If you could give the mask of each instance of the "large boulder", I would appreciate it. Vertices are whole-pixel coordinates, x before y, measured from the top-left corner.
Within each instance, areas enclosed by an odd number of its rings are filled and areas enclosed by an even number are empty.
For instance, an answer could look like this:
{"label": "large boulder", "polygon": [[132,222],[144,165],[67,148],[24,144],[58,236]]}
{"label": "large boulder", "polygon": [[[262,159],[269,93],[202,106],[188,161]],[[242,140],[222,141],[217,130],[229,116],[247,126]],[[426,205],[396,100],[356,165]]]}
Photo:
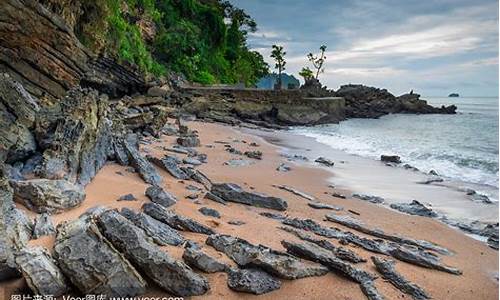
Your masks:
{"label": "large boulder", "polygon": [[11,183],[13,187],[15,200],[23,204],[27,207],[39,213],[59,213],[65,210],[75,207],[82,203],[85,198],[85,192],[82,187],[71,183],[65,180],[35,179],[29,179],[31,180],[13,181]]}
{"label": "large boulder", "polygon": [[245,240],[227,235],[222,235],[218,234],[209,236],[206,241],[206,244],[212,246],[217,250],[224,253],[228,256],[240,266],[245,268],[252,267],[259,268],[278,277],[286,279],[296,279],[314,276],[321,276],[327,273],[328,269],[322,266],[315,264],[307,264],[292,256],[282,252],[276,251],[261,245],[256,246],[250,243]]}
{"label": "large boulder", "polygon": [[58,231],[54,247],[54,254],[59,266],[63,272],[70,280],[75,287],[83,294],[103,294],[109,297],[129,297],[139,295],[145,293],[146,283],[142,277],[124,256],[103,237],[95,223],[88,218],[82,217],[58,227]]}
{"label": "large boulder", "polygon": [[168,292],[178,296],[186,297],[205,294],[209,289],[209,284],[206,278],[196,273],[188,266],[182,262],[176,260],[163,251],[150,240],[141,229],[135,226],[118,212],[113,210],[109,210],[101,214],[99,218],[99,224],[103,233],[113,244],[116,247],[123,252],[128,259],[157,284]]}
{"label": "large boulder", "polygon": [[173,195],[166,191],[162,188],[158,186],[151,186],[146,189],[145,194],[152,202],[156,203],[165,207],[168,207],[173,205],[177,203],[177,198]]}
{"label": "large boulder", "polygon": [[161,185],[163,180],[161,176],[155,168],[139,151],[135,145],[132,145],[128,140],[123,140],[123,148],[127,154],[129,162],[135,169],[139,174],[144,181],[152,185]]}
{"label": "large boulder", "polygon": [[223,272],[228,270],[228,266],[218,261],[212,257],[208,255],[201,250],[196,247],[186,247],[182,257],[187,264],[204,272],[209,273]]}
{"label": "large boulder", "polygon": [[69,288],[67,281],[65,277],[47,250],[41,247],[37,247],[33,248],[24,248],[16,253],[16,263],[26,281],[29,288],[37,295],[50,295],[56,297],[62,296],[68,292]]}
{"label": "large boulder", "polygon": [[219,184],[213,184],[211,188],[210,192],[216,196],[226,201],[234,202],[253,206],[273,209],[282,211],[286,210],[288,205],[286,201],[280,198],[245,191],[239,186],[235,184],[229,183],[223,183]]}

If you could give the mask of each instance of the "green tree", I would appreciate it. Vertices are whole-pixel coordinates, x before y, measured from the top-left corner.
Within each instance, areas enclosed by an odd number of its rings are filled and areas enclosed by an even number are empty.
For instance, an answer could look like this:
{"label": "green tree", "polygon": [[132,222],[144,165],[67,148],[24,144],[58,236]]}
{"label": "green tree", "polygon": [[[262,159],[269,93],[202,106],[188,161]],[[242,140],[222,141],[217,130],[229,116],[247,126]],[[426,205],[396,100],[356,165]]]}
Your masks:
{"label": "green tree", "polygon": [[314,78],[314,74],[312,70],[308,67],[304,67],[299,73],[299,75],[303,77],[305,82],[306,82]]}
{"label": "green tree", "polygon": [[310,53],[306,56],[313,65],[316,71],[316,73],[315,78],[318,79],[319,75],[319,74],[324,72],[324,68],[323,66],[326,60],[325,52],[327,48],[324,44],[320,48],[320,54],[317,56]]}
{"label": "green tree", "polygon": [[284,58],[286,54],[286,52],[284,51],[282,46],[274,45],[273,44],[272,49],[273,49],[270,56],[272,58],[275,60],[275,69],[278,69],[278,79],[277,88],[281,90],[282,83],[282,79],[281,75],[283,70],[285,70],[285,68],[286,62]]}

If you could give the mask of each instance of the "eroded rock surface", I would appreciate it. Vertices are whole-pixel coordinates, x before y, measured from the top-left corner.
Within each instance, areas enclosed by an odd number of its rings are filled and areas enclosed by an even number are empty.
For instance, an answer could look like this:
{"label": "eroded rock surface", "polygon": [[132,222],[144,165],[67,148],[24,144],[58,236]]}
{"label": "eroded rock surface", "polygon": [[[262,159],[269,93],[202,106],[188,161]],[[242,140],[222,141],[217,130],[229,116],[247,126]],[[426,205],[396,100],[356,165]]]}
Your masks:
{"label": "eroded rock surface", "polygon": [[151,201],[160,205],[166,208],[176,204],[177,200],[177,198],[173,195],[166,191],[161,187],[157,186],[151,186],[146,189],[145,194]]}
{"label": "eroded rock surface", "polygon": [[396,203],[390,204],[390,207],[397,210],[408,214],[421,216],[428,217],[438,217],[437,213],[423,204],[416,200],[414,200],[410,203]]}
{"label": "eroded rock surface", "polygon": [[226,201],[239,203],[254,206],[273,209],[282,211],[286,210],[287,206],[288,206],[286,201],[280,198],[259,194],[249,192],[245,191],[239,186],[235,184],[229,183],[222,183],[220,184],[213,184],[211,189],[211,193],[221,198]]}
{"label": "eroded rock surface", "polygon": [[228,278],[228,285],[230,289],[240,292],[250,293],[254,294],[259,295],[273,291],[279,289],[281,286],[281,281],[275,278],[263,271],[256,269],[244,269],[242,270],[233,270],[229,271]]}
{"label": "eroded rock surface", "polygon": [[202,271],[208,273],[225,272],[228,268],[228,266],[218,261],[212,257],[203,252],[202,250],[195,247],[186,247],[182,257],[185,262],[189,265]]}

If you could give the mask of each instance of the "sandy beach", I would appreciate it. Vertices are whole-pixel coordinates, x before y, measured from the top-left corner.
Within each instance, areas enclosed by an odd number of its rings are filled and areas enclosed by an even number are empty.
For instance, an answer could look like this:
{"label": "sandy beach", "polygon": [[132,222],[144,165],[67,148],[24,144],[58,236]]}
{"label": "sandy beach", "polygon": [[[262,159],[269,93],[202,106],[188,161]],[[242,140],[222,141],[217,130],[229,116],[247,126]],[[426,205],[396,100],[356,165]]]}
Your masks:
{"label": "sandy beach", "polygon": [[[498,299],[498,252],[490,248],[484,243],[471,238],[458,231],[432,219],[398,213],[380,206],[355,199],[343,199],[332,196],[332,192],[350,195],[350,191],[330,188],[332,173],[322,168],[288,161],[280,155],[281,148],[266,142],[263,138],[240,131],[231,127],[214,123],[190,122],[188,127],[199,132],[201,146],[197,150],[208,155],[208,163],[197,167],[215,183],[229,182],[238,184],[245,189],[287,199],[288,209],[283,214],[290,217],[311,218],[324,225],[351,231],[347,228],[324,220],[325,214],[331,211],[313,209],[307,205],[308,200],[272,185],[286,185],[313,196],[320,202],[343,207],[339,214],[355,217],[371,227],[379,228],[388,233],[395,233],[418,239],[428,240],[453,251],[454,255],[442,256],[443,263],[459,268],[464,274],[459,276],[420,267],[396,260],[396,269],[408,279],[422,287],[435,299]],[[274,211],[233,203],[225,205],[203,198],[203,186],[194,182],[177,180],[164,171],[159,170],[164,179],[164,188],[180,199],[172,208],[176,212],[213,228],[216,232],[236,236],[255,244],[262,244],[284,252],[281,240],[301,241],[291,234],[279,229],[279,221],[260,216],[259,212]],[[331,272],[324,276],[293,280],[284,280],[281,289],[259,296],[234,292],[227,287],[226,273],[205,274],[210,282],[210,290],[207,294],[194,298],[208,299],[365,299],[357,284]],[[142,205],[149,201],[143,193],[148,186],[138,175],[115,163],[108,163],[86,188],[86,200],[77,208],[51,217],[55,225],[76,218],[90,208],[97,206],[112,208],[126,207],[139,211]],[[263,151],[262,160],[252,160],[249,166],[231,166],[223,164],[229,160],[243,157],[224,151],[224,144],[216,142],[224,141],[241,151],[256,150]],[[175,143],[175,136],[162,136],[160,140],[141,146],[141,152],[160,157],[168,153],[163,149]],[[228,257],[205,244],[206,235],[182,232],[185,237],[199,243],[205,252],[226,263],[235,266]],[[388,299],[405,299],[410,298],[379,277],[375,282],[377,289]],[[369,261],[356,266],[376,274],[376,270],[369,258],[375,254],[350,245],[346,246]],[[23,286],[22,279],[0,284],[5,296],[14,292],[16,287]],[[207,217],[197,210],[202,207],[214,208],[221,214],[221,218]],[[50,249],[54,241],[54,236],[31,241],[30,245],[41,245]],[[181,259],[183,251],[182,247],[167,246],[162,248],[176,258]],[[185,188],[192,184],[202,190],[195,201],[186,197],[194,192]],[[288,173],[275,170],[282,161],[293,168]],[[119,197],[131,193],[136,197],[137,201],[116,201]],[[152,285],[147,295],[167,295]],[[228,221],[243,221],[244,225],[230,225]],[[329,239],[334,245],[339,245],[338,240]],[[249,146],[252,142],[258,143],[259,147]]]}

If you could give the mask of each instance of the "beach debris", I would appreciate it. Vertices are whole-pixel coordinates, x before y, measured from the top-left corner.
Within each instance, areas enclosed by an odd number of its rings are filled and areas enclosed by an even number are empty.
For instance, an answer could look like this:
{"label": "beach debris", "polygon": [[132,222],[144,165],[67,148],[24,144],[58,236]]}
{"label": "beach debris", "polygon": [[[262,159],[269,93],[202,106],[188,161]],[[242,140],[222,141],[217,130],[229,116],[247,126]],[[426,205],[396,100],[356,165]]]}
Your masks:
{"label": "beach debris", "polygon": [[[312,243],[306,242],[300,244],[283,240],[281,243],[288,253],[303,258],[320,263],[333,271],[340,273],[353,281],[358,283],[362,286],[362,290],[369,299],[384,299],[378,292],[372,282],[378,277],[363,270],[356,268],[350,264],[338,258],[331,252]],[[369,290],[368,294],[364,291]]]}
{"label": "beach debris", "polygon": [[267,293],[280,288],[281,286],[281,281],[277,279],[263,271],[256,269],[234,269],[229,271],[227,284],[229,288],[235,291],[249,293],[259,295]]}
{"label": "beach debris", "polygon": [[256,162],[250,160],[244,159],[231,159],[223,163],[225,165],[233,167],[239,167],[252,165]]}
{"label": "beach debris", "polygon": [[29,179],[31,180],[11,181],[10,182],[14,192],[14,199],[37,213],[59,213],[63,211],[80,205],[85,200],[85,192],[83,188],[68,181],[61,179],[57,180],[43,179]]}
{"label": "beach debris", "polygon": [[195,193],[191,194],[190,194],[185,197],[192,200],[194,200],[198,199],[199,195]]}
{"label": "beach debris", "polygon": [[150,186],[146,189],[145,194],[151,201],[160,205],[164,207],[169,207],[173,205],[178,201],[176,197],[163,189],[162,187],[156,186],[152,185],[154,186]]}
{"label": "beach debris", "polygon": [[435,176],[439,176],[439,174],[434,170],[430,170],[428,174],[431,175]]}
{"label": "beach debris", "polygon": [[301,197],[307,200],[312,201],[316,201],[315,197],[312,196],[298,190],[292,187],[285,185],[277,185],[273,184],[272,186],[276,188],[284,190]]}
{"label": "beach debris", "polygon": [[255,142],[251,142],[249,145],[249,146],[256,147],[260,147],[260,145]]}
{"label": "beach debris", "polygon": [[211,216],[216,218],[220,218],[221,217],[220,214],[217,210],[211,208],[205,207],[200,207],[202,208],[198,209],[199,212],[206,216]]}
{"label": "beach debris", "polygon": [[255,150],[257,151],[248,151],[244,152],[244,155],[250,158],[255,159],[261,160],[262,159],[262,155],[263,155],[261,151]]}
{"label": "beach debris", "polygon": [[192,247],[186,246],[182,257],[185,262],[190,266],[200,270],[207,273],[225,272],[229,267],[203,252],[199,247]]}
{"label": "beach debris", "polygon": [[401,160],[399,156],[395,155],[381,155],[380,160],[383,162],[385,162],[399,164],[401,163]]}
{"label": "beach debris", "polygon": [[211,193],[221,198],[226,201],[234,202],[258,207],[273,209],[282,211],[286,210],[288,205],[286,201],[280,198],[244,191],[239,185],[232,183],[221,183],[219,184],[213,184],[211,188]]}
{"label": "beach debris", "polygon": [[155,282],[160,287],[173,295],[186,297],[205,294],[209,289],[209,284],[206,278],[194,272],[191,268],[181,261],[176,260],[170,256],[167,252],[163,251],[146,236],[144,232],[115,210],[109,210],[99,216],[98,223],[103,235],[133,263],[147,276]]}
{"label": "beach debris", "polygon": [[204,234],[210,235],[215,233],[212,229],[189,218],[179,215],[172,211],[168,210],[161,206],[155,203],[145,203],[143,207],[144,212],[150,216],[168,225],[173,228],[178,230],[187,231]]}
{"label": "beach debris", "polygon": [[137,148],[131,145],[128,141],[124,140],[122,144],[124,149],[127,154],[128,161],[133,168],[137,171],[142,179],[147,183],[154,185],[161,185],[162,181],[162,178],[158,172],[151,163],[140,154]]}
{"label": "beach debris", "polygon": [[334,166],[334,162],[329,159],[328,159],[324,157],[319,157],[314,161],[316,162],[324,165],[328,167],[330,167]]}
{"label": "beach debris", "polygon": [[326,220],[339,224],[358,231],[373,236],[391,241],[397,243],[410,245],[418,247],[427,250],[431,250],[444,255],[449,255],[452,253],[447,249],[429,241],[413,239],[398,235],[394,235],[388,234],[378,228],[372,229],[368,227],[361,221],[355,218],[349,216],[345,216],[333,214],[326,214]]}
{"label": "beach debris", "polygon": [[46,213],[44,213],[36,216],[33,229],[33,238],[37,239],[43,236],[51,235],[55,234],[55,229],[50,217],[51,216]]}
{"label": "beach debris", "polygon": [[121,196],[116,200],[119,201],[137,201],[137,199],[134,195],[129,193],[130,194],[126,194]]}
{"label": "beach debris", "polygon": [[343,260],[354,263],[366,262],[366,259],[359,256],[354,252],[346,248],[336,246],[329,241],[324,239],[317,239],[306,233],[289,227],[282,226],[277,228],[293,234],[302,240],[310,242],[315,244],[327,250],[331,251],[337,257]]}
{"label": "beach debris", "polygon": [[95,223],[88,218],[80,218],[58,226],[56,240],[54,246],[54,256],[63,272],[80,292],[84,294],[90,292],[98,294],[103,294],[109,297],[130,297],[142,294],[146,291],[146,283],[129,261],[124,258],[122,254],[117,251],[115,247],[111,246],[100,232]]}
{"label": "beach debris", "polygon": [[414,200],[410,203],[396,203],[390,204],[390,208],[412,215],[414,215],[433,218],[438,216],[436,212],[435,212],[431,209],[427,207],[423,204],[416,200]]}
{"label": "beach debris", "polygon": [[166,155],[162,158],[161,159],[151,156],[148,155],[147,158],[149,161],[166,171],[175,178],[183,180],[189,179],[189,176],[179,168],[178,164],[179,164],[176,158],[172,156]]}
{"label": "beach debris", "polygon": [[67,280],[48,251],[41,247],[36,247],[30,248],[26,247],[16,252],[15,258],[16,264],[20,270],[28,286],[33,292],[36,295],[50,295],[54,297],[58,297],[67,293],[69,289]]}
{"label": "beach debris", "polygon": [[249,267],[259,268],[277,277],[285,279],[297,279],[307,277],[325,275],[329,270],[321,265],[313,264],[307,264],[294,257],[282,252],[276,251],[262,245],[255,246],[243,239],[227,235],[215,234],[217,235],[211,235],[206,239],[206,244],[211,246],[217,250],[224,253],[242,268]]}
{"label": "beach debris", "polygon": [[225,145],[224,148],[225,146],[225,151],[226,151],[232,154],[239,155],[243,155],[243,152],[229,145]]}
{"label": "beach debris", "polygon": [[356,193],[352,194],[352,197],[362,200],[370,202],[375,204],[379,204],[384,202],[385,201],[384,198],[377,196],[362,194],[361,194]]}
{"label": "beach debris", "polygon": [[282,172],[287,172],[291,171],[292,168],[284,163],[280,163],[278,167],[276,169],[277,171]]}
{"label": "beach debris", "polygon": [[319,202],[308,202],[308,205],[313,208],[318,209],[323,209],[340,211],[344,209],[343,208],[338,206],[331,205]]}
{"label": "beach debris", "polygon": [[422,300],[431,299],[431,298],[424,289],[413,283],[407,280],[406,278],[396,271],[395,266],[395,260],[385,259],[380,257],[372,256],[371,258],[377,270],[382,276],[386,280],[388,281],[401,291],[411,296],[416,300]]}
{"label": "beach debris", "polygon": [[349,209],[347,211],[355,215],[360,216],[361,214],[359,212]]}
{"label": "beach debris", "polygon": [[121,208],[123,209],[119,212],[136,226],[142,229],[146,234],[152,238],[155,243],[162,246],[171,245],[176,246],[182,244],[184,241],[184,237],[176,230],[164,223],[144,213],[140,212],[137,213],[132,210],[128,208]]}

